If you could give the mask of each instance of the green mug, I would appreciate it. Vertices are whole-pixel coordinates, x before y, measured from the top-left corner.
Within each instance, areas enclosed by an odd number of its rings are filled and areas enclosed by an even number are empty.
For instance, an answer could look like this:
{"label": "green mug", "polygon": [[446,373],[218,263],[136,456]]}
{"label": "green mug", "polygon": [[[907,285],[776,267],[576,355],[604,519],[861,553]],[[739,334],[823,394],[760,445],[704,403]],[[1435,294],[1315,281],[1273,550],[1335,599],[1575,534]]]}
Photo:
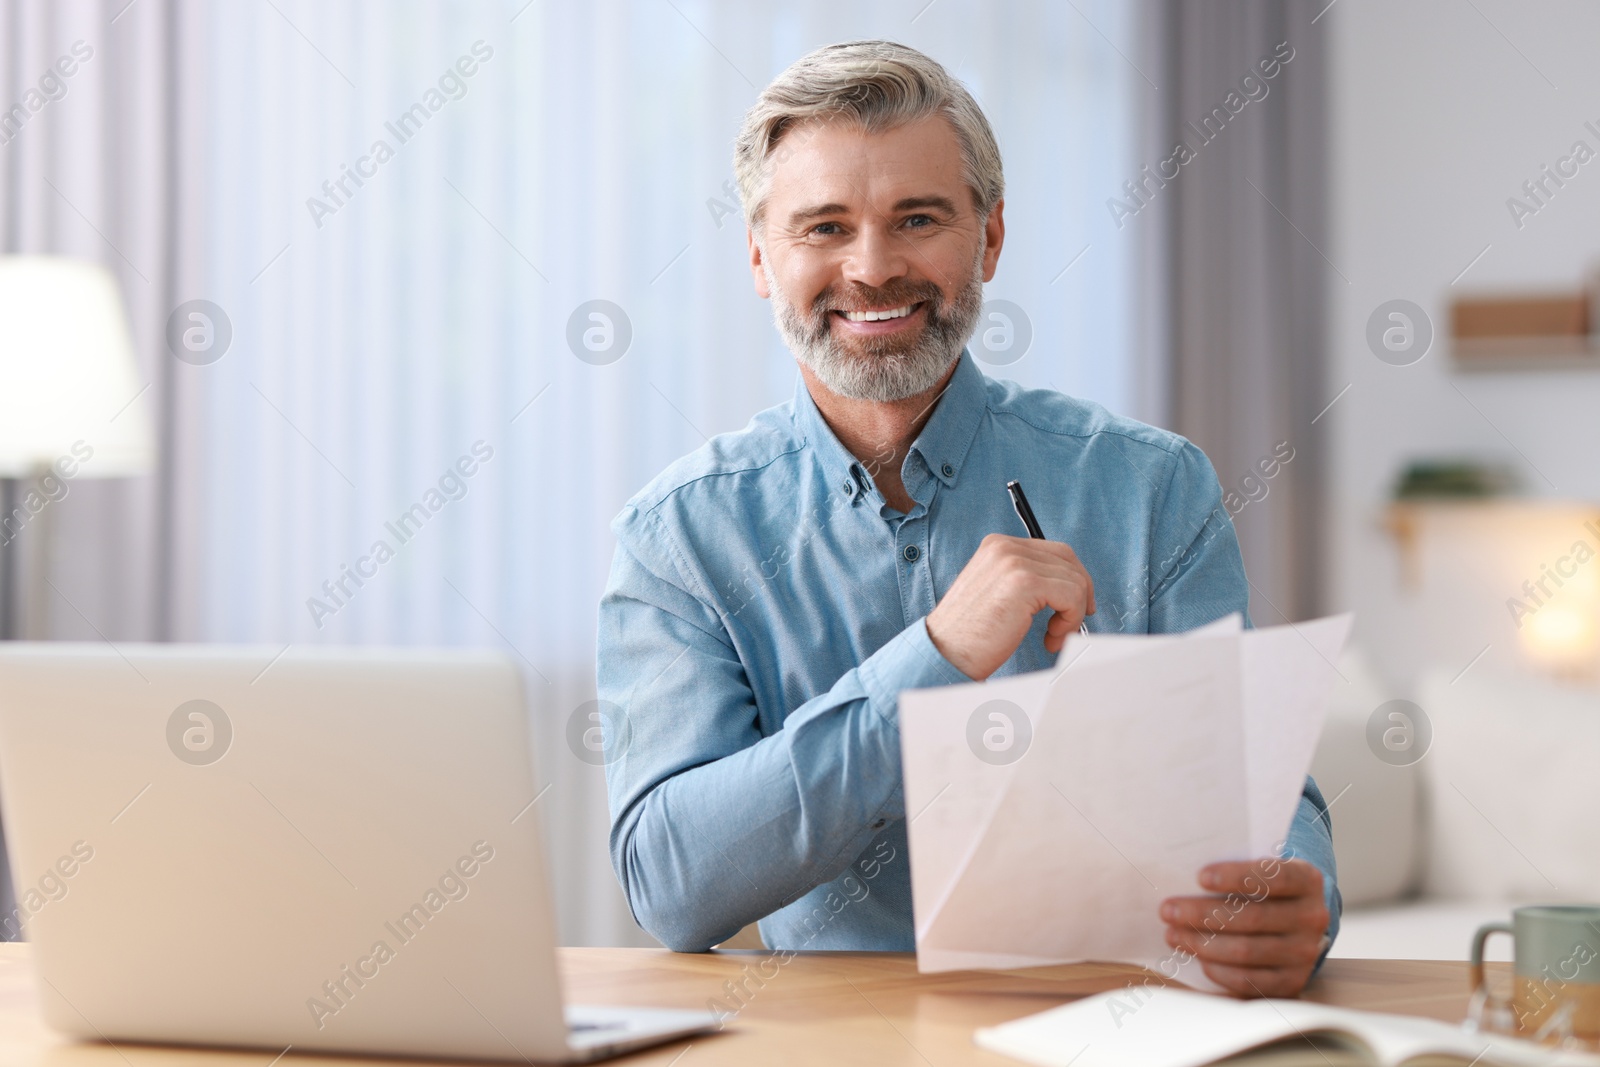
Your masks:
{"label": "green mug", "polygon": [[1514,909],[1511,923],[1490,923],[1477,929],[1471,949],[1471,987],[1476,997],[1489,998],[1484,982],[1483,954],[1486,940],[1495,933],[1510,933],[1513,938],[1513,992],[1508,1006],[1515,1021],[1515,1032],[1525,1036],[1569,1035],[1589,1044],[1600,1043],[1600,905],[1539,905]]}

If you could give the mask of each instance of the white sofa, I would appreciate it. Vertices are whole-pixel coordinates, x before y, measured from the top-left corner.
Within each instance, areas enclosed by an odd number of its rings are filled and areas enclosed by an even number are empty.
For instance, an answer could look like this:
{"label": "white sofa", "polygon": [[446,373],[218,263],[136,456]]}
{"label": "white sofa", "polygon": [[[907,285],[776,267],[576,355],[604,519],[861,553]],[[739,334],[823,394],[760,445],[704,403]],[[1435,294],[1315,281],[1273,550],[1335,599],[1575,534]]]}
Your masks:
{"label": "white sofa", "polygon": [[[1330,955],[1351,958],[1467,959],[1472,933],[1481,923],[1506,919],[1517,903],[1600,900],[1600,688],[1567,685],[1534,675],[1497,673],[1482,663],[1453,681],[1447,673],[1424,673],[1415,700],[1433,728],[1431,746],[1419,761],[1398,767],[1379,759],[1367,742],[1368,720],[1392,696],[1353,655],[1339,665],[1342,674],[1312,771],[1331,806],[1335,846],[1345,907],[1341,932]],[[1491,940],[1489,959],[1509,959],[1509,938]]]}

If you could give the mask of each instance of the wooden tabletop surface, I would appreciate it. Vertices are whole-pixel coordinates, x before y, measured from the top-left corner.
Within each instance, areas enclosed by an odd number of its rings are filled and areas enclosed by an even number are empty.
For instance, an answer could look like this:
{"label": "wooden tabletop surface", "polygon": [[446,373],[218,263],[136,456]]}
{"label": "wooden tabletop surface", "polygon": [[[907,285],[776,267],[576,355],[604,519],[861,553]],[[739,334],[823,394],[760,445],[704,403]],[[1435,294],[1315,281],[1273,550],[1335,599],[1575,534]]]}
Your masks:
{"label": "wooden tabletop surface", "polygon": [[[689,955],[646,949],[568,948],[560,950],[569,1002],[703,1009],[715,998],[731,1015],[722,1031],[624,1057],[619,1065],[810,1064],[916,1065],[920,1067],[1017,1063],[972,1045],[972,1030],[1048,1009],[1080,996],[1137,982],[1145,973],[1126,967],[1086,964],[1008,972],[961,972],[919,976],[913,955],[882,953],[803,953],[788,959],[760,949]],[[376,1061],[291,1053],[272,1065],[273,1053],[196,1050],[71,1042],[50,1032],[38,1018],[31,961],[27,945],[0,944],[0,1064],[10,1067],[344,1067]],[[1307,999],[1354,1008],[1405,1013],[1459,1023],[1467,1007],[1467,965],[1453,961],[1328,960],[1306,993]],[[735,1002],[724,985],[731,982],[750,991]]]}

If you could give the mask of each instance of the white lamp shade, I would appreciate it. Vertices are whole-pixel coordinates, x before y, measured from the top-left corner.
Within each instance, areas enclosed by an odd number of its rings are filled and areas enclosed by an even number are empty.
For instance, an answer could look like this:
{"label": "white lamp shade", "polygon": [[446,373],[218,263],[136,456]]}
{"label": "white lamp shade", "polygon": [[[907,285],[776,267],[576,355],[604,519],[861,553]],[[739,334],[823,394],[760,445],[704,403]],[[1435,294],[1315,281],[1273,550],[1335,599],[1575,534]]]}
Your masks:
{"label": "white lamp shade", "polygon": [[154,447],[146,397],[134,400],[144,384],[138,377],[126,316],[115,281],[105,269],[93,263],[57,257],[0,256],[0,477],[30,476],[67,458],[78,477],[122,476],[146,472],[154,466]]}

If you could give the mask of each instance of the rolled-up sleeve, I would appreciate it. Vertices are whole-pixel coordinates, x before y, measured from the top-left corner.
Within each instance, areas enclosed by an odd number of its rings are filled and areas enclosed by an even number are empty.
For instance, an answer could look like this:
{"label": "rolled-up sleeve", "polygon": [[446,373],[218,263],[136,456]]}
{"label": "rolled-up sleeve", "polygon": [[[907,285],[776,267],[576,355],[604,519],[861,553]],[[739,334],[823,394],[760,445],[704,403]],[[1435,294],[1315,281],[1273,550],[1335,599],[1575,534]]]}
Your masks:
{"label": "rolled-up sleeve", "polygon": [[896,704],[901,690],[969,681],[934,648],[920,619],[839,678],[829,690],[790,711],[781,730],[761,736],[754,692],[721,616],[655,515],[629,507],[612,526],[619,540],[598,619],[598,697],[621,710],[606,768],[611,824],[611,860],[637,923],[671,949],[702,952],[841,873],[887,821],[903,816]]}

